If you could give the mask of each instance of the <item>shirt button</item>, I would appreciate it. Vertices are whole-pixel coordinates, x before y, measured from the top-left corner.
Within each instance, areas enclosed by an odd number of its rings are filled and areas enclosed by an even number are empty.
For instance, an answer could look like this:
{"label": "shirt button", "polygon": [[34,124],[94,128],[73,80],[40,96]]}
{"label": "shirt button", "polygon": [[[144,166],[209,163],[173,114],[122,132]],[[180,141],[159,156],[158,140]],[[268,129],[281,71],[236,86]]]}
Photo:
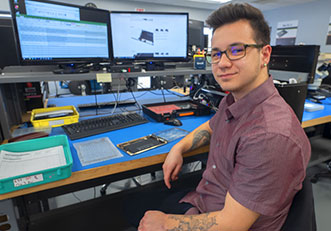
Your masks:
{"label": "shirt button", "polygon": [[212,165],[212,168],[215,169],[216,169],[216,165]]}
{"label": "shirt button", "polygon": [[208,185],[210,183],[207,181],[206,180],[205,185]]}
{"label": "shirt button", "polygon": [[217,141],[216,146],[219,147],[220,145],[219,141],[218,143]]}

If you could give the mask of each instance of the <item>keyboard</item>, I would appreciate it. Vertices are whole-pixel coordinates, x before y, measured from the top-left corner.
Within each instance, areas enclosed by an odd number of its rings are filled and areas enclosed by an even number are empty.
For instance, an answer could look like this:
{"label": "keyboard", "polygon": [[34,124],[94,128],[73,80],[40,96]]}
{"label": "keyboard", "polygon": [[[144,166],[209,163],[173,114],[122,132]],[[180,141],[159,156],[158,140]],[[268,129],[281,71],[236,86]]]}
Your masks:
{"label": "keyboard", "polygon": [[[99,109],[101,108],[114,107],[116,103],[116,101],[111,101],[107,102],[98,102],[97,104],[95,103],[79,104],[77,105],[79,109],[93,109],[97,108]],[[136,101],[134,100],[124,100],[120,101],[117,101],[117,106],[123,106],[132,105],[136,103]]]}
{"label": "keyboard", "polygon": [[98,117],[90,119],[82,120],[77,123],[62,126],[65,132],[71,140],[74,140],[94,135],[120,129],[137,125],[146,123],[149,121],[135,112],[125,113],[117,114],[109,116]]}

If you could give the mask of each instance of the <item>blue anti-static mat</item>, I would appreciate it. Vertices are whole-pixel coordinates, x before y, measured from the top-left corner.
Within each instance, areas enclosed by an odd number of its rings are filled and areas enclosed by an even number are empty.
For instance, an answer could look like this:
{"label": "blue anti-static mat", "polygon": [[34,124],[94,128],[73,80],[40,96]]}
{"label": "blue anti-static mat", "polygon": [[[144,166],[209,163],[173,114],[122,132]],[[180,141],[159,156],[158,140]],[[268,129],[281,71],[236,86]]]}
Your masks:
{"label": "blue anti-static mat", "polygon": [[[120,143],[135,139],[154,133],[168,129],[174,126],[172,126],[157,122],[151,120],[150,118],[150,122],[145,124],[135,126],[118,130],[89,137],[84,138],[73,141],[69,139],[69,143],[73,159],[73,163],[72,172],[103,166],[127,161],[148,157],[169,152],[172,146],[182,138],[173,141],[167,144],[151,150],[142,153],[134,156],[131,156],[121,150],[120,151],[123,155],[123,157],[108,160],[84,166],[82,166],[79,160],[76,150],[73,145],[75,142],[79,142],[103,137],[108,137],[115,146]],[[180,118],[183,124],[180,128],[186,130],[190,132],[203,123],[210,119],[212,115],[207,116],[201,116],[197,117],[193,116],[184,117]],[[64,134],[63,128],[59,127],[57,128],[53,128],[51,135]]]}
{"label": "blue anti-static mat", "polygon": [[[147,135],[165,130],[174,127],[172,126],[157,122],[148,116],[144,115],[150,122],[145,124],[135,126],[101,134],[73,141],[69,140],[70,147],[73,159],[73,165],[72,170],[73,172],[121,162],[143,158],[164,153],[168,153],[173,145],[181,139],[175,140],[167,144],[134,156],[131,156],[120,150],[123,155],[123,157],[108,160],[84,166],[81,165],[76,150],[73,146],[73,143],[104,137],[108,137],[114,145],[142,137]],[[162,102],[164,101],[163,95],[167,102],[172,101],[189,99],[189,97],[183,97],[178,93],[173,93],[166,91],[156,90],[157,91],[134,92],[134,96],[140,104],[146,104]],[[95,102],[95,97],[97,97],[98,102],[113,101],[117,96],[116,92],[115,94],[80,96],[60,98],[55,98],[49,99],[48,104],[53,104],[57,106],[63,106],[72,105],[77,106],[78,104],[91,103]],[[180,118],[183,124],[180,128],[190,132],[203,123],[210,119],[212,115],[204,116],[199,117],[193,116],[184,117]],[[89,110],[79,111],[80,117],[83,118],[88,115],[91,116],[95,116],[96,110]],[[128,92],[124,93],[121,93],[119,100],[125,100],[133,98],[132,94]],[[136,105],[123,108],[117,108],[116,112],[120,112],[124,110],[140,110]],[[62,128],[53,128],[51,135],[61,134],[65,134]],[[110,108],[108,109],[97,110],[98,114],[109,113],[113,110]]]}

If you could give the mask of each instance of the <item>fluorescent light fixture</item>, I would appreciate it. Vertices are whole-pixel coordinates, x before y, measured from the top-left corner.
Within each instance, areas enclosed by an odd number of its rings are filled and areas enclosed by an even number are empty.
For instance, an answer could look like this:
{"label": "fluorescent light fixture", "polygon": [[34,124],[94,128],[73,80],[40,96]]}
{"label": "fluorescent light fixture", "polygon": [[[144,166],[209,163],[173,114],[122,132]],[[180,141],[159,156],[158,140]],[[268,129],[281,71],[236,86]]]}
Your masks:
{"label": "fluorescent light fixture", "polygon": [[226,3],[231,1],[233,0],[206,0],[210,2],[222,3]]}
{"label": "fluorescent light fixture", "polygon": [[188,0],[191,1],[205,3],[222,3],[220,4],[226,3],[231,1],[233,0]]}

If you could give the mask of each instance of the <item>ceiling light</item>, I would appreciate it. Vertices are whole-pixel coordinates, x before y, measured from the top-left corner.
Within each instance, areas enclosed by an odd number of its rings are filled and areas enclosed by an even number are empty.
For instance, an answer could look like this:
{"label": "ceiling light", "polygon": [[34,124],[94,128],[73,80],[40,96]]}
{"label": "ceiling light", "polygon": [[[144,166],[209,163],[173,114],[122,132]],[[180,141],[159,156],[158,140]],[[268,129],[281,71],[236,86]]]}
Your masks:
{"label": "ceiling light", "polygon": [[206,0],[208,1],[222,3],[224,3],[232,1],[233,0]]}
{"label": "ceiling light", "polygon": [[188,0],[191,1],[205,3],[221,3],[221,4],[232,1],[233,0]]}

